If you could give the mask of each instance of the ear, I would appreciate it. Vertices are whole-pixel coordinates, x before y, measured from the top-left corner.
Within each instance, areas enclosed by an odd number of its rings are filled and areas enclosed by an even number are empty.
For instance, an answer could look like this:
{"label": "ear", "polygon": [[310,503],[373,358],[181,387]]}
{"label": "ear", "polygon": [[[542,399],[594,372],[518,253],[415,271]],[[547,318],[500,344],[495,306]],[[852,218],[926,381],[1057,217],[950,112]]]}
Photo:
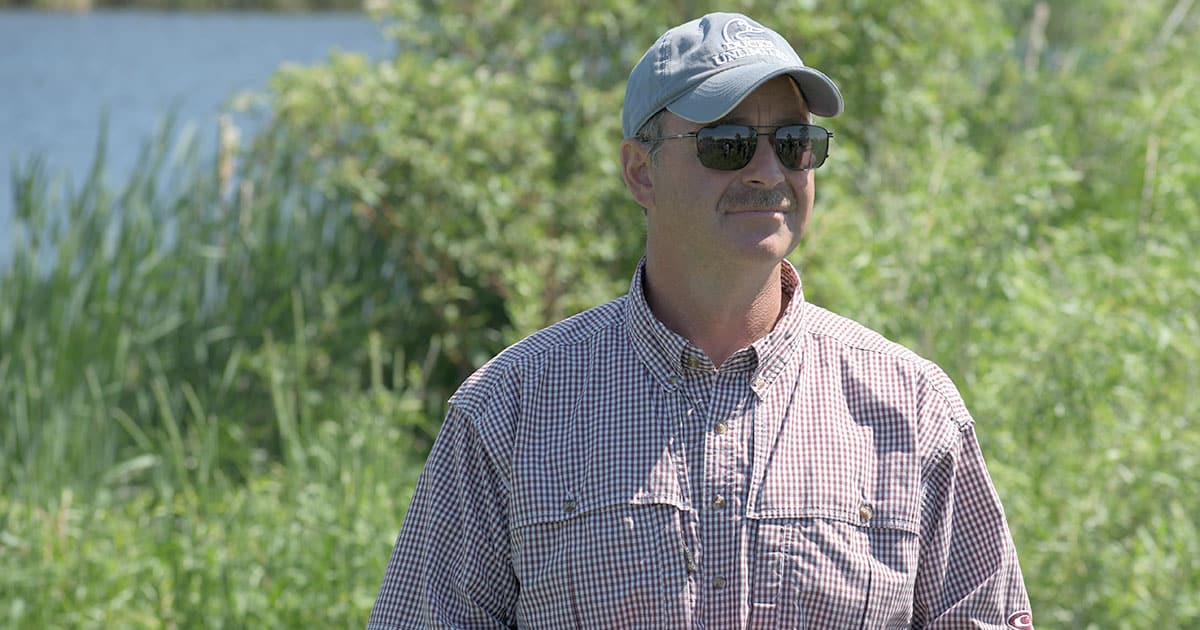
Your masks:
{"label": "ear", "polygon": [[654,205],[654,188],[651,176],[652,161],[644,144],[638,140],[628,138],[622,141],[621,148],[622,174],[627,186],[637,203],[648,210],[652,209]]}

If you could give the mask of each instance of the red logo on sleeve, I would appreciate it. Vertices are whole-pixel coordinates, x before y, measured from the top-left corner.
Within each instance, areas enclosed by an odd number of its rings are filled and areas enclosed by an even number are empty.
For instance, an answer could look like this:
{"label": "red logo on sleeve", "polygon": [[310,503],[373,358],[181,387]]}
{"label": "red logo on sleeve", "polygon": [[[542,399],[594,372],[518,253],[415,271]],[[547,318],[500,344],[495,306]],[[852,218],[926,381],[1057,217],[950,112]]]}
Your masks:
{"label": "red logo on sleeve", "polygon": [[1010,614],[1006,621],[1008,627],[1014,630],[1034,630],[1031,611],[1025,610],[1021,610]]}

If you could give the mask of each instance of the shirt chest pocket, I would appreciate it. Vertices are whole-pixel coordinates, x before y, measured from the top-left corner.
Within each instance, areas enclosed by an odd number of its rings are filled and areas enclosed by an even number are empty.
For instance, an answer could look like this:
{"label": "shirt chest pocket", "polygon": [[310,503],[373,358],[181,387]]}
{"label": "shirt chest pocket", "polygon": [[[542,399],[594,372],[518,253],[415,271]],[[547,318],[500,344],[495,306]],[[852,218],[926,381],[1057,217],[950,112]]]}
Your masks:
{"label": "shirt chest pocket", "polygon": [[747,512],[755,548],[751,581],[752,627],[904,628],[909,625],[919,548],[919,459],[913,452],[879,450],[868,432],[847,433],[825,432],[823,443],[777,444],[776,458],[756,471]]}
{"label": "shirt chest pocket", "polygon": [[653,627],[678,614],[669,608],[668,595],[672,584],[683,581],[684,567],[679,498],[654,497],[635,494],[599,494],[595,488],[568,493],[549,480],[520,487],[520,501],[514,492],[511,537],[513,566],[521,587],[517,624],[522,627],[560,628],[569,627]]}

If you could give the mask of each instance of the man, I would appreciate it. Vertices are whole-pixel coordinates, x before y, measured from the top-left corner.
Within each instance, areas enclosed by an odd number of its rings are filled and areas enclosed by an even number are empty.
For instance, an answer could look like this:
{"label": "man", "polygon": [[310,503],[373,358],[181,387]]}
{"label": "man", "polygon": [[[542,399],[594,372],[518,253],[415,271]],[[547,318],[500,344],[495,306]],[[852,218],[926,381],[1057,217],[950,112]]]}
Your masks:
{"label": "man", "polygon": [[831,133],[810,124],[810,114],[834,117],[844,108],[840,91],[826,75],[805,66],[783,37],[742,15],[714,13],[666,32],[633,69],[625,96],[621,156],[626,186],[646,213],[646,252],[626,296],[542,330],[498,355],[458,389],[405,519],[368,627],[695,628],[1031,628],[1027,596],[1004,514],[982,460],[970,416],[952,383],[938,367],[859,325],[804,301],[797,272],[784,258],[796,247],[813,207],[815,169],[824,162]]}

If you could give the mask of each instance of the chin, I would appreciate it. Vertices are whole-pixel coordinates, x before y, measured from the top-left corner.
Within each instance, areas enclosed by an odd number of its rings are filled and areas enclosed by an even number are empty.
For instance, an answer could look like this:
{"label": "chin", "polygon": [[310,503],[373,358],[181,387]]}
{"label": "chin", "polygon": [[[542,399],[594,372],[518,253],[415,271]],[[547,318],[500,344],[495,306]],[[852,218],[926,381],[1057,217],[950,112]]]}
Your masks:
{"label": "chin", "polygon": [[746,262],[777,263],[787,257],[795,248],[798,243],[796,239],[767,238],[755,241],[747,242],[735,246],[737,258]]}

